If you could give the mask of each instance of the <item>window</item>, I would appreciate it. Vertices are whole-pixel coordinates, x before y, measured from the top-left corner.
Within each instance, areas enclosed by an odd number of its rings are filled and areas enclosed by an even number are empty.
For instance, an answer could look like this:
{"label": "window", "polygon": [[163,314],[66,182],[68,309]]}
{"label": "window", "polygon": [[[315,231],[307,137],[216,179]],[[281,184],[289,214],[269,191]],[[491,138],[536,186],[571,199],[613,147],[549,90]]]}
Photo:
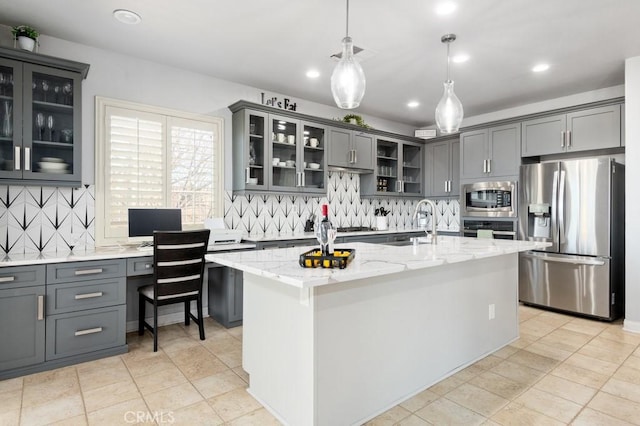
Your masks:
{"label": "window", "polygon": [[104,245],[125,241],[128,235],[127,210],[133,207],[170,207],[182,209],[182,221],[184,229],[202,228],[205,218],[223,216],[223,122],[221,118],[197,115],[98,97],[96,101],[96,138],[98,142],[96,152],[96,245]]}

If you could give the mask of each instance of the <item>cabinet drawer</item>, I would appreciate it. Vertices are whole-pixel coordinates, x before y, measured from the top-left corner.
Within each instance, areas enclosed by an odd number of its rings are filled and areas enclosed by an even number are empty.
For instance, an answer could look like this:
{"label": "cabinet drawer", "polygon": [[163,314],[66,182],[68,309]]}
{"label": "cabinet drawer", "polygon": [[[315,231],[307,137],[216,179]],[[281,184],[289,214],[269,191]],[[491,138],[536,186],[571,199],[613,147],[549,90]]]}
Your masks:
{"label": "cabinet drawer", "polygon": [[45,282],[45,265],[37,265],[33,266],[7,267],[0,268],[0,289],[5,289],[43,285]]}
{"label": "cabinet drawer", "polygon": [[126,303],[126,278],[118,278],[85,282],[55,284],[47,286],[47,313],[48,315],[109,306],[124,304]]}
{"label": "cabinet drawer", "polygon": [[153,274],[153,257],[144,257],[142,258],[131,258],[127,259],[127,276],[148,275]]}
{"label": "cabinet drawer", "polygon": [[47,283],[64,283],[78,281],[119,277],[126,277],[126,263],[124,259],[115,259],[113,260],[108,260],[66,263],[53,264],[47,265]]}
{"label": "cabinet drawer", "polygon": [[106,308],[101,308],[89,311],[85,311],[48,316],[46,322],[46,359],[51,360],[84,353],[125,345],[125,305]]}

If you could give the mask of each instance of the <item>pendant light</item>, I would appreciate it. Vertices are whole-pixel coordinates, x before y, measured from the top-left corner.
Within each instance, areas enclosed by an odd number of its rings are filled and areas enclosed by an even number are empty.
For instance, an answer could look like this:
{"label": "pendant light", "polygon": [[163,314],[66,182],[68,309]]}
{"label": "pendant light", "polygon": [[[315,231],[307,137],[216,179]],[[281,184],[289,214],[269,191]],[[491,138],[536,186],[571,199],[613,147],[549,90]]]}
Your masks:
{"label": "pendant light", "polygon": [[342,40],[342,55],[331,76],[331,90],[335,101],[338,107],[344,109],[353,109],[358,107],[364,95],[366,83],[364,73],[362,68],[358,61],[354,58],[353,43],[348,31],[349,17],[349,0],[346,0],[347,9],[346,20],[346,35]]}
{"label": "pendant light", "polygon": [[454,133],[458,131],[464,117],[463,107],[460,101],[454,92],[454,83],[450,78],[450,43],[456,40],[456,34],[447,34],[441,37],[441,42],[447,44],[447,79],[444,83],[444,93],[436,108],[435,117],[437,127],[441,133],[446,134]]}

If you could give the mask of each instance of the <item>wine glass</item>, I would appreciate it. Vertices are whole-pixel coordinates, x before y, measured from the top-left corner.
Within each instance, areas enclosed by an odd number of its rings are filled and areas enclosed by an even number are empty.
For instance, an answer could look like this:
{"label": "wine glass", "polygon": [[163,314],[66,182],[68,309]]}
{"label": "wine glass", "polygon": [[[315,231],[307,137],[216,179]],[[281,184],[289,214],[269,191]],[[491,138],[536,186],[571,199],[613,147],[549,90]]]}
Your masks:
{"label": "wine glass", "polygon": [[62,88],[62,92],[64,96],[65,101],[64,103],[68,105],[72,105],[72,95],[71,97],[72,91],[72,86],[70,82],[68,82],[64,84]]}
{"label": "wine glass", "polygon": [[53,90],[54,94],[54,97],[53,102],[55,103],[59,103],[59,96],[61,92],[61,88],[60,87],[56,85]]}
{"label": "wine glass", "polygon": [[48,81],[44,80],[41,82],[41,86],[43,93],[43,101],[46,102],[47,102],[47,93],[49,89],[49,85]]}
{"label": "wine glass", "polygon": [[53,142],[53,133],[54,121],[54,117],[51,115],[50,114],[47,118],[47,127],[49,131],[49,141]]}
{"label": "wine glass", "polygon": [[43,140],[43,134],[45,122],[44,115],[41,113],[37,113],[35,119],[37,129],[38,127],[39,133],[39,140]]}

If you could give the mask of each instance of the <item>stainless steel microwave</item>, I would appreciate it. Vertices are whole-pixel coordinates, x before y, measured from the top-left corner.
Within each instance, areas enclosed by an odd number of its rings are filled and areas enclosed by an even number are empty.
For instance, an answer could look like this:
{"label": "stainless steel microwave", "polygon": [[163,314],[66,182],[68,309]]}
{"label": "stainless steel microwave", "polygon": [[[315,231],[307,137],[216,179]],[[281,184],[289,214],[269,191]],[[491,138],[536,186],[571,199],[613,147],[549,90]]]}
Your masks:
{"label": "stainless steel microwave", "polygon": [[462,185],[461,217],[517,217],[517,194],[515,181],[502,181],[498,182],[477,182]]}

